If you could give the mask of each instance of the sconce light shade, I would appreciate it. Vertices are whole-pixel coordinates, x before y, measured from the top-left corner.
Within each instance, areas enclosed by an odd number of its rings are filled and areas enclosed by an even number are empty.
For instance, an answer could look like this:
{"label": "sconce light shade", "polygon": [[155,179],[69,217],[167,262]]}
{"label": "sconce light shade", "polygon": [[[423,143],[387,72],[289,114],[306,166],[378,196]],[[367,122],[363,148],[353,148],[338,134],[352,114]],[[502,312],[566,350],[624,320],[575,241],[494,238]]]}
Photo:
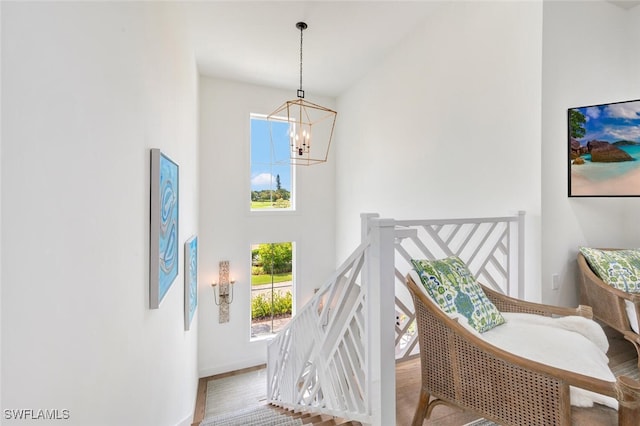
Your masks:
{"label": "sconce light shade", "polygon": [[[221,261],[219,264],[219,282],[212,283],[212,286],[214,294],[214,301],[217,306],[219,306],[219,322],[224,323],[229,322],[229,306],[233,301],[233,292],[235,281],[229,279],[229,261]],[[218,287],[218,292],[216,292],[216,287]]]}

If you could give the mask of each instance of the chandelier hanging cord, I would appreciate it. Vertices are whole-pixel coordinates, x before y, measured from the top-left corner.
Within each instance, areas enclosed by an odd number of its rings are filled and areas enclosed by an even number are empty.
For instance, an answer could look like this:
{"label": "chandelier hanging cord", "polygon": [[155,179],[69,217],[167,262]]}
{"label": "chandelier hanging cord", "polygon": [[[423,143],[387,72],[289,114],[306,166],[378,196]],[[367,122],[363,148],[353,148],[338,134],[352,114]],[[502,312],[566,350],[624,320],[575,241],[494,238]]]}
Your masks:
{"label": "chandelier hanging cord", "polygon": [[303,62],[303,31],[309,27],[305,22],[297,22],[296,26],[300,31],[300,86],[297,95],[300,98],[304,98],[304,91],[302,88],[302,84]]}

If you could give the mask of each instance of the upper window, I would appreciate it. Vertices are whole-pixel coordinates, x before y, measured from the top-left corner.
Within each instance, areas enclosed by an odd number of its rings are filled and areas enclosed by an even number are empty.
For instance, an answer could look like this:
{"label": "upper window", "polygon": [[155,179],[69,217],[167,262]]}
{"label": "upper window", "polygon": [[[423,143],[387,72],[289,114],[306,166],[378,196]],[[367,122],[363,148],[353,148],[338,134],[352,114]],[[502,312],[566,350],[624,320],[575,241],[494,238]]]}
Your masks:
{"label": "upper window", "polygon": [[293,167],[289,161],[289,123],[284,119],[280,121],[267,121],[265,116],[251,114],[251,211],[278,210],[294,210],[294,178]]}

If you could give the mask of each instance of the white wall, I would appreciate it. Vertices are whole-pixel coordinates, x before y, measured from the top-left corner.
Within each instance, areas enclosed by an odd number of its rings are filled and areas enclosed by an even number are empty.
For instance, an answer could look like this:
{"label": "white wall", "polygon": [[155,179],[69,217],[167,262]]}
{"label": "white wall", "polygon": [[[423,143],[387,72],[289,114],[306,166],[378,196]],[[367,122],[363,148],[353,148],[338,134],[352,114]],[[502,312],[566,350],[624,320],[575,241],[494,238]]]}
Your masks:
{"label": "white wall", "polygon": [[336,146],[337,178],[337,251],[339,259],[347,255],[359,240],[359,213],[363,211],[379,212],[382,216],[407,219],[487,216],[511,214],[519,210],[526,210],[527,298],[539,300],[540,236],[540,126],[542,7],[540,2],[446,2],[437,10],[376,68],[338,100],[339,121],[338,126],[339,142]]}
{"label": "white wall", "polygon": [[[636,6],[624,15],[625,25],[627,33],[625,36],[625,42],[630,52],[627,57],[629,64],[627,71],[627,85],[630,98],[625,98],[622,100],[640,99],[640,80],[638,76],[640,73],[640,55],[637,54],[637,48],[640,44],[640,7]],[[625,233],[624,245],[628,247],[636,247],[640,246],[640,231],[637,231],[637,215],[640,205],[640,203],[636,202],[631,204],[634,208],[624,209],[625,228],[634,230],[637,232]]]}
{"label": "white wall", "polygon": [[[3,342],[2,333],[2,264],[2,225],[1,227],[2,219],[2,202],[1,191],[0,193],[0,406],[2,401],[2,373],[1,366],[3,365],[2,356],[2,340]],[[0,133],[0,189],[2,187],[2,138]],[[0,99],[2,99],[2,68],[0,65]],[[2,56],[2,40],[3,36],[0,25],[0,59]],[[0,132],[2,128],[2,116],[1,111],[2,107],[0,102]],[[2,8],[0,4],[0,24],[2,21]]]}
{"label": "white wall", "polygon": [[[250,342],[250,277],[251,245],[264,242],[293,241],[295,246],[297,290],[294,294],[294,306],[301,307],[328,278],[334,269],[335,249],[335,161],[332,150],[328,163],[298,168],[296,178],[296,212],[250,212],[250,172],[249,155],[250,139],[249,126],[251,113],[269,114],[285,101],[295,98],[295,90],[285,91],[210,78],[200,77],[200,239],[201,251],[199,271],[199,369],[202,377],[260,364],[266,362],[266,341]],[[234,300],[230,307],[230,322],[222,324],[218,322],[218,307],[214,304],[211,283],[218,280],[218,263],[229,259],[231,274],[236,279]],[[308,100],[333,108],[334,100],[315,97],[307,90]]]}
{"label": "white wall", "polygon": [[[637,54],[640,14],[639,7],[627,12],[608,3],[583,1],[579,2],[544,2],[542,136],[542,184],[543,204],[542,263],[543,301],[574,306],[578,300],[576,255],[580,245],[603,247],[640,247],[640,231],[637,226],[637,218],[640,213],[640,198],[568,198],[567,141],[567,109],[572,107],[636,99],[640,98],[640,62]],[[560,290],[551,290],[551,276],[554,272],[560,276]]]}
{"label": "white wall", "polygon": [[[630,30],[630,43],[637,45],[640,43],[640,26],[636,24],[640,18],[640,7],[636,7],[629,11],[628,15]],[[631,55],[630,59],[631,59],[634,69],[640,69],[640,55]],[[640,84],[636,79],[633,79],[631,84],[635,87]]]}
{"label": "white wall", "polygon": [[[181,255],[179,274],[158,310],[148,309],[149,215],[149,149],[159,147],[180,165],[180,244],[198,230],[197,118],[197,72],[176,7],[162,3],[74,2],[64,3],[2,2],[2,283],[2,409],[69,409],[71,425],[164,425],[191,424],[197,384],[197,323],[186,333],[183,322],[183,268]],[[33,422],[7,420],[3,411],[4,424],[29,424]]]}

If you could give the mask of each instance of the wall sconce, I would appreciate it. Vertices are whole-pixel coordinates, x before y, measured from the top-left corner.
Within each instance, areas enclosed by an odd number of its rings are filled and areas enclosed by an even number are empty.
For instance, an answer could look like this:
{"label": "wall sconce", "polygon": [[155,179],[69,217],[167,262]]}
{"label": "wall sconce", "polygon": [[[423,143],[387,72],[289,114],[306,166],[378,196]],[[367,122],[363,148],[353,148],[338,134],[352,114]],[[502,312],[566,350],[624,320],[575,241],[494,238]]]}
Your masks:
{"label": "wall sconce", "polygon": [[[212,283],[212,286],[214,294],[214,303],[221,308],[219,308],[219,323],[224,323],[229,322],[229,305],[233,302],[234,292],[233,290],[235,281],[229,279],[229,261],[219,261],[219,281]],[[216,293],[216,287],[218,287],[218,291]]]}

